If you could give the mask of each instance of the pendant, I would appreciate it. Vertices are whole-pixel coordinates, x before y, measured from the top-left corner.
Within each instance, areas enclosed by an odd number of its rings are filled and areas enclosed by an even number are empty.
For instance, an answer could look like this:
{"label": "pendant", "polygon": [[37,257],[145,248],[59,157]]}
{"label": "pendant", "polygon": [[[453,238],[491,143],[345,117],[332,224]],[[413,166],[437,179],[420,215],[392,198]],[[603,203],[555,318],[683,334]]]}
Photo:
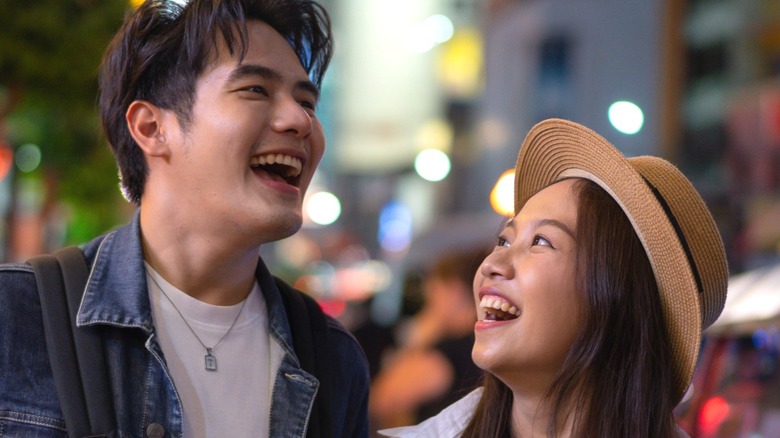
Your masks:
{"label": "pendant", "polygon": [[207,353],[205,356],[205,369],[208,371],[216,371],[217,369],[217,364],[216,357],[212,354],[212,350],[211,348],[207,348]]}

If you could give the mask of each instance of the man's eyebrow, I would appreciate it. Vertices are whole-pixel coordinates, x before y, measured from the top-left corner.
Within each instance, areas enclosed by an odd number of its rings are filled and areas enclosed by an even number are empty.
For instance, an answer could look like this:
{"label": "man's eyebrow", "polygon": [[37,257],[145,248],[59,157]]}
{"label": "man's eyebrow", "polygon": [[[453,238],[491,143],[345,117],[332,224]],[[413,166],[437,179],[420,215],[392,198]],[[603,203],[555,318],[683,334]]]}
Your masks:
{"label": "man's eyebrow", "polygon": [[[263,65],[255,64],[243,64],[232,70],[228,78],[227,83],[230,84],[238,81],[250,76],[258,76],[262,78],[274,81],[279,81],[283,80],[283,75],[278,71]],[[301,89],[314,95],[317,100],[320,94],[319,88],[314,83],[309,80],[304,80],[296,82],[295,87],[297,89]]]}

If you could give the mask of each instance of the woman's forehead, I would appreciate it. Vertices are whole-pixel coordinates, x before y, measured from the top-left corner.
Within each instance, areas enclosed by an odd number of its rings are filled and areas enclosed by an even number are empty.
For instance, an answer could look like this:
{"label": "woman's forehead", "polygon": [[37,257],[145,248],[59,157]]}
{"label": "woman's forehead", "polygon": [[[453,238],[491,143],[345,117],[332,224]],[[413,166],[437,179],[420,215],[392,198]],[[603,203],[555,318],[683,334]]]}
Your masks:
{"label": "woman's forehead", "polygon": [[578,201],[577,191],[574,187],[579,179],[565,179],[552,184],[539,191],[528,199],[516,215],[507,221],[508,226],[521,220],[531,217],[544,216],[549,215],[559,218],[570,219],[576,221]]}

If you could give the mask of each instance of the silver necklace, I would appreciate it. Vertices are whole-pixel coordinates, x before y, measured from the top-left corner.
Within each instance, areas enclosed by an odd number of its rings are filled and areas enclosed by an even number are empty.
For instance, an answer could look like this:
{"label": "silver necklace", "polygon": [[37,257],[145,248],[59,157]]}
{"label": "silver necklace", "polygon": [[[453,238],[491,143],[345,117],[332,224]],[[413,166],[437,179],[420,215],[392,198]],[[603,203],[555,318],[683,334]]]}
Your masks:
{"label": "silver necklace", "polygon": [[206,351],[206,355],[204,356],[205,368],[208,371],[217,371],[217,362],[216,358],[212,352],[216,349],[232,330],[242,311],[244,306],[248,300],[248,296],[242,303],[239,311],[228,329],[213,347],[206,346],[191,326],[175,304],[156,280],[152,274],[149,274],[149,276],[162,293],[165,296],[182,319],[191,332]]}

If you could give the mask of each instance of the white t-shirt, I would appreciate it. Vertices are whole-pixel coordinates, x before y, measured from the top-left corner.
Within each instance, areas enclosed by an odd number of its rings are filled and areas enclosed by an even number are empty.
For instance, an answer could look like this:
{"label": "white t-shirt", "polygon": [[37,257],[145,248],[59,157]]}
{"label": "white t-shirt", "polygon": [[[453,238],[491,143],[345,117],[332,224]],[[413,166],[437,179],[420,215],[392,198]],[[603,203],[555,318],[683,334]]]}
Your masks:
{"label": "white t-shirt", "polygon": [[[184,418],[184,437],[189,438],[227,436],[267,436],[269,432],[270,405],[274,380],[284,353],[281,347],[268,334],[267,309],[259,285],[255,284],[242,309],[242,303],[231,306],[215,306],[200,301],[172,286],[146,263],[148,286],[156,334],[183,406]],[[214,347],[235,320],[235,326],[212,352],[216,359],[217,371],[207,371],[205,365],[206,350],[183,320],[182,315],[207,347]]]}

